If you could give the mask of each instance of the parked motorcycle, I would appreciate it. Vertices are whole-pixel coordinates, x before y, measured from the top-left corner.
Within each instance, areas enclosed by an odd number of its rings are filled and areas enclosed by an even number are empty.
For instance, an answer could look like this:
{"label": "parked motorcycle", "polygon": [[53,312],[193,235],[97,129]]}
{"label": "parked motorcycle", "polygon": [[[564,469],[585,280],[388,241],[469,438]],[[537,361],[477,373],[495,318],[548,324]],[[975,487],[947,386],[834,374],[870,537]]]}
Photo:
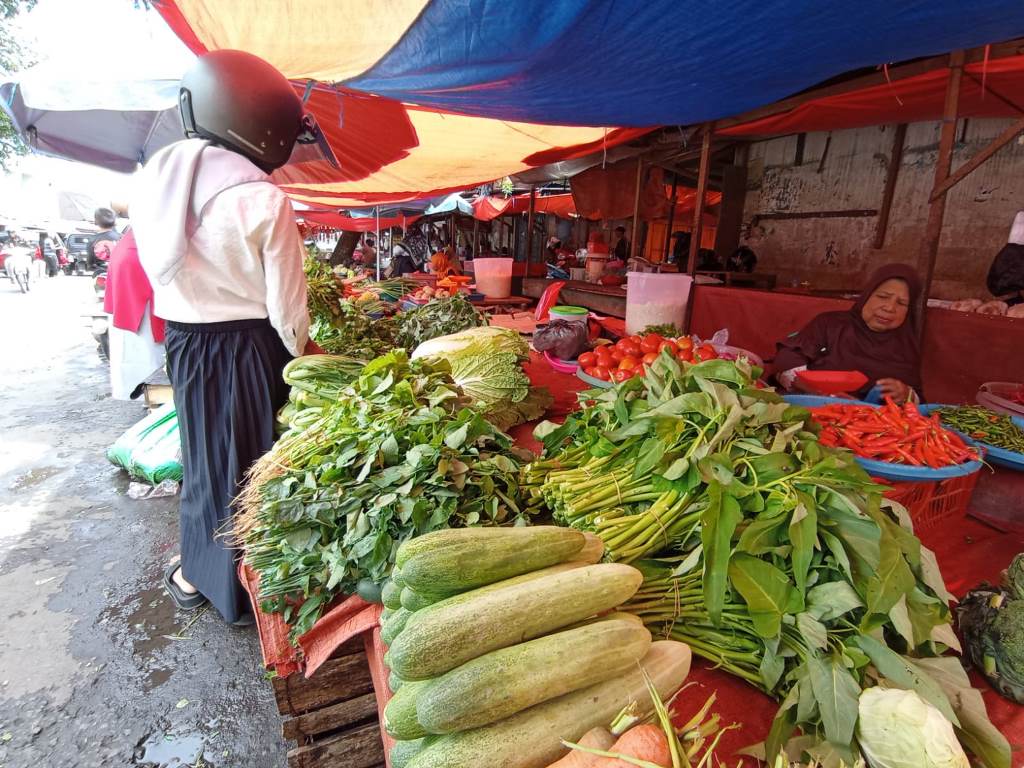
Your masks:
{"label": "parked motorcycle", "polygon": [[98,301],[91,315],[91,332],[97,343],[97,351],[101,360],[109,363],[109,323],[110,319],[104,309],[104,303],[107,275],[106,263],[104,263],[93,271],[93,287]]}

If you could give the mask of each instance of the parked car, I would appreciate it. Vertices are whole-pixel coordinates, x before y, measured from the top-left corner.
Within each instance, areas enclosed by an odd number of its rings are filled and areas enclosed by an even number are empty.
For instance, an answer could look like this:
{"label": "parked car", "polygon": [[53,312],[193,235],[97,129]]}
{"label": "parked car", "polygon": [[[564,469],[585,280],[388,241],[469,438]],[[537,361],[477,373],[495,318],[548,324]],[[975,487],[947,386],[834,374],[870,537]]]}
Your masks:
{"label": "parked car", "polygon": [[66,236],[67,252],[67,259],[69,266],[69,272],[77,275],[92,274],[88,250],[88,246],[93,237],[93,234],[73,233]]}

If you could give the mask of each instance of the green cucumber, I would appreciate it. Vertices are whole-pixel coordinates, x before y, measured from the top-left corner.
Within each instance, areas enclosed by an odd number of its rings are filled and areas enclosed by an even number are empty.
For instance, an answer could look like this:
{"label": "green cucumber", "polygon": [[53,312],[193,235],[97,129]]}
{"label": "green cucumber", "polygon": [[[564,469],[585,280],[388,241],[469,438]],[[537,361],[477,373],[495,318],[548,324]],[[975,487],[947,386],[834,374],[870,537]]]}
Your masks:
{"label": "green cucumber", "polygon": [[637,716],[646,717],[653,708],[645,671],[662,700],[666,701],[680,688],[690,670],[691,652],[687,645],[673,641],[655,641],[639,665],[624,674],[537,705],[495,723],[471,730],[443,736],[418,751],[405,768],[481,768],[486,765],[504,768],[544,768],[567,753],[562,740],[576,742],[592,728],[608,725],[629,701],[637,702]]}
{"label": "green cucumber", "polygon": [[595,622],[487,653],[427,682],[427,687],[418,696],[416,706],[418,723],[430,733],[445,734],[468,730],[499,721],[535,705],[628,672],[645,656],[651,645],[651,635],[639,620],[625,619],[621,613],[619,618]]}
{"label": "green cucumber", "polygon": [[394,610],[401,608],[400,598],[401,590],[390,578],[384,584],[382,588],[382,601],[386,608]]}
{"label": "green cucumber", "polygon": [[[407,587],[424,594],[452,594],[480,587],[573,559],[587,541],[579,530],[553,526],[488,529],[491,535],[482,536],[472,529],[453,530],[441,545],[416,551],[402,563],[402,575]],[[424,541],[426,536],[411,541]],[[453,534],[462,534],[461,539]]]}
{"label": "green cucumber", "polygon": [[621,605],[635,593],[642,581],[642,573],[629,565],[607,563],[573,568],[500,588],[466,593],[414,614],[390,647],[388,666],[406,680],[423,680],[438,676],[480,655],[544,635]]}
{"label": "green cucumber", "polygon": [[388,686],[392,694],[397,693],[400,688],[405,682],[393,672],[390,672],[388,679]]}
{"label": "green cucumber", "polygon": [[428,736],[414,740],[396,741],[392,747],[390,753],[390,760],[391,768],[405,768],[414,756],[421,751],[438,738],[434,736]]}
{"label": "green cucumber", "polygon": [[388,734],[397,739],[404,740],[411,740],[420,738],[427,735],[427,731],[418,723],[416,710],[418,695],[429,685],[430,681],[404,681],[400,688],[388,702],[384,709],[383,716],[383,724]]}
{"label": "green cucumber", "polygon": [[361,598],[367,602],[381,604],[381,587],[375,583],[372,579],[364,578],[359,580],[356,587],[356,594]]}
{"label": "green cucumber", "polygon": [[400,608],[392,614],[386,622],[382,621],[381,628],[381,638],[385,645],[390,646],[394,640],[403,629],[412,612],[404,608]]}
{"label": "green cucumber", "polygon": [[439,595],[425,594],[417,591],[408,586],[402,589],[400,599],[401,607],[412,612],[425,608],[451,595]]}

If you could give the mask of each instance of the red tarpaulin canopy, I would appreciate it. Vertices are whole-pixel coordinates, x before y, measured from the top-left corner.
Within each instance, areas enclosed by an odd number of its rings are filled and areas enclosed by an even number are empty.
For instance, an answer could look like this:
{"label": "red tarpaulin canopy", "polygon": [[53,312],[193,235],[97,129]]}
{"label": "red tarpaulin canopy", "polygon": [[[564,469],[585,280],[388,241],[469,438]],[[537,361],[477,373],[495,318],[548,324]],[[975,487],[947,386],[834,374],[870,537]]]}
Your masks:
{"label": "red tarpaulin canopy", "polygon": [[[484,221],[489,221],[502,215],[528,213],[530,204],[530,194],[521,194],[512,197],[490,196],[479,198],[473,202],[474,212],[474,218]],[[577,215],[575,204],[571,193],[535,197],[535,212],[554,215],[564,218]]]}
{"label": "red tarpaulin canopy", "polygon": [[365,217],[350,217],[334,212],[304,211],[299,214],[308,222],[325,226],[344,231],[369,232],[375,231],[379,227],[382,231],[392,227],[405,227],[419,219],[421,215],[380,217],[379,222],[375,216]]}
{"label": "red tarpaulin canopy", "polygon": [[[717,130],[717,134],[763,136],[936,120],[941,119],[949,69],[939,68],[918,75],[805,101],[794,108]],[[1024,56],[1012,56],[1004,58],[965,64],[959,100],[958,113],[960,118],[983,117],[1020,117],[1024,112]]]}

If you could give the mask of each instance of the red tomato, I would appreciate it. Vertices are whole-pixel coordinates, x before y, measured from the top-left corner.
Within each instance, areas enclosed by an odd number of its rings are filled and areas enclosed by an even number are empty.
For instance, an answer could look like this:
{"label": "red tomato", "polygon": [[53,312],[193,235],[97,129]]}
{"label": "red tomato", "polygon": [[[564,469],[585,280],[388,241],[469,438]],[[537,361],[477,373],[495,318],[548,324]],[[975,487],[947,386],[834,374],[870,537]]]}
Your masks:
{"label": "red tomato", "polygon": [[710,344],[703,344],[695,350],[695,358],[704,361],[716,359],[718,358],[717,352],[715,350]]}
{"label": "red tomato", "polygon": [[587,375],[592,377],[596,377],[595,374],[595,366],[581,366],[582,371]]}
{"label": "red tomato", "polygon": [[602,365],[608,367],[612,360],[611,349],[605,346],[600,346],[595,351],[595,365]]}
{"label": "red tomato", "polygon": [[632,375],[635,379],[635,377],[643,377],[646,371],[643,366],[639,366],[632,371]]}
{"label": "red tomato", "polygon": [[587,368],[593,367],[597,362],[597,356],[595,352],[589,351],[580,354],[578,358],[578,364],[583,367],[585,372]]}
{"label": "red tomato", "polygon": [[643,365],[652,365],[659,356],[657,352],[649,352],[643,356],[642,361]]}
{"label": "red tomato", "polygon": [[671,354],[675,355],[679,348],[677,344],[673,340],[669,339],[670,340],[663,340],[658,348],[658,352],[660,352],[667,348],[669,349]]}
{"label": "red tomato", "polygon": [[636,357],[630,356],[626,356],[619,362],[618,369],[621,370],[631,371],[638,367],[640,363]]}
{"label": "red tomato", "polygon": [[677,359],[684,362],[693,362],[694,358],[693,349],[686,349],[680,348],[676,355]]}
{"label": "red tomato", "polygon": [[612,350],[611,355],[611,360],[616,364],[620,362],[623,358],[628,355],[621,350],[617,348]]}
{"label": "red tomato", "polygon": [[620,342],[619,349],[626,355],[633,357],[641,357],[643,353],[639,344],[636,343],[631,340],[627,340],[623,342]]}
{"label": "red tomato", "polygon": [[593,377],[603,381],[610,381],[610,372],[608,368],[602,365],[598,365],[593,368]]}
{"label": "red tomato", "polygon": [[675,340],[675,342],[679,350],[687,349],[691,349],[694,347],[694,343],[690,337],[681,337]]}
{"label": "red tomato", "polygon": [[635,334],[628,337],[627,338],[634,343],[639,346],[644,338],[639,335]]}
{"label": "red tomato", "polygon": [[618,369],[612,372],[613,380],[618,383],[625,381],[632,377],[633,373],[631,370]]}
{"label": "red tomato", "polygon": [[657,352],[664,341],[664,338],[658,334],[652,333],[644,337],[641,343],[641,350],[645,353]]}

